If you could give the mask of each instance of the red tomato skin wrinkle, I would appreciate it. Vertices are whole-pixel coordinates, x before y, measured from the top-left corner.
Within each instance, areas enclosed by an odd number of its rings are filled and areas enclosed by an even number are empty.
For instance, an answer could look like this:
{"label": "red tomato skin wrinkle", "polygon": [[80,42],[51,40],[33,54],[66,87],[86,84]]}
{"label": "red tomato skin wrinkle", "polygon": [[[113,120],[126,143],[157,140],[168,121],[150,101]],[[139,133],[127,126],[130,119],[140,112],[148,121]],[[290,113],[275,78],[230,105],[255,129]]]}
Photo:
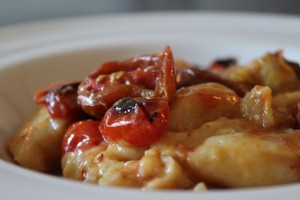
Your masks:
{"label": "red tomato skin wrinkle", "polygon": [[136,98],[123,98],[114,104],[112,108],[108,110],[101,121],[99,129],[102,134],[104,138],[107,142],[122,140],[124,140],[133,145],[140,147],[144,146],[148,146],[157,141],[162,137],[167,129],[168,125],[169,117],[169,106],[167,101],[163,100]]}
{"label": "red tomato skin wrinkle", "polygon": [[68,129],[63,139],[62,146],[62,150],[63,154],[70,152],[75,152],[73,151],[78,150],[82,152],[95,146],[97,146],[103,142],[103,138],[99,130],[99,121],[89,120],[82,120],[84,121],[79,121],[71,125]]}

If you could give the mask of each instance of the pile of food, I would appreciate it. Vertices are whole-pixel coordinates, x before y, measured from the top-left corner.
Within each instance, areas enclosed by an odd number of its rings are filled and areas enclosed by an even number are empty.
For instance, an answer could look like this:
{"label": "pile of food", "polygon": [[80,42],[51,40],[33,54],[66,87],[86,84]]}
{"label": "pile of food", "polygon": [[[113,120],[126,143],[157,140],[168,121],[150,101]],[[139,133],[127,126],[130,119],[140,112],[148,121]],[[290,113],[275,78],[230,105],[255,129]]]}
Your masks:
{"label": "pile of food", "polygon": [[202,190],[218,188],[235,188],[265,186],[300,182],[300,66],[284,59],[282,52],[268,53],[244,66],[239,65],[234,59],[217,60],[205,69],[200,69],[181,60],[174,60],[171,48],[167,46],[162,52],[154,55],[142,55],[121,62],[113,61],[104,63],[80,82],[56,83],[37,93],[34,98],[39,108],[29,121],[16,133],[8,143],[8,151],[16,162],[27,168],[48,173],[61,172],[63,177],[101,185],[135,187],[146,189],[187,189]]}

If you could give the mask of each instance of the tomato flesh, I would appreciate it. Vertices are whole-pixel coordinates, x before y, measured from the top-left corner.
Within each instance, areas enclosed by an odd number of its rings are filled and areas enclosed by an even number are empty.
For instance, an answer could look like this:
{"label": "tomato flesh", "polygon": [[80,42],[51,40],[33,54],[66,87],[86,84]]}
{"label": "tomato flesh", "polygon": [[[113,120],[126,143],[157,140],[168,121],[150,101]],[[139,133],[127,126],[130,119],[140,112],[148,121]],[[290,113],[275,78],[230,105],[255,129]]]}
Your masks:
{"label": "tomato flesh", "polygon": [[109,142],[113,141],[124,140],[133,145],[138,146],[147,146],[157,141],[162,137],[166,130],[168,125],[169,112],[169,108],[167,100],[150,99],[138,98],[129,98],[124,98],[116,102],[111,109],[108,110],[101,121],[99,129],[105,140]]}
{"label": "tomato flesh", "polygon": [[72,152],[76,150],[84,151],[98,145],[102,143],[103,139],[103,138],[99,130],[99,121],[89,120],[85,120],[83,121],[79,121],[71,125],[68,129],[63,139],[62,146],[63,153],[65,153]]}

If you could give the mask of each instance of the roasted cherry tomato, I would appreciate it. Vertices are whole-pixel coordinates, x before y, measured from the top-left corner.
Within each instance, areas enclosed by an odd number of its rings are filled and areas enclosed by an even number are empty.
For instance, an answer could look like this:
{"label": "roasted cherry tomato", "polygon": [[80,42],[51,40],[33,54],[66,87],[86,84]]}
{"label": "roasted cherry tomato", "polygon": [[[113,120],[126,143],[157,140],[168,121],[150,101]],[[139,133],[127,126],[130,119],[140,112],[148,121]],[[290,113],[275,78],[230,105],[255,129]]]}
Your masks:
{"label": "roasted cherry tomato", "polygon": [[75,83],[70,83],[66,84],[58,83],[51,85],[45,89],[36,93],[34,98],[37,104],[42,104],[46,106],[50,115],[53,119],[58,118],[74,119],[78,119],[80,116],[84,115],[84,113],[81,107],[77,102],[77,91],[79,83],[80,82],[73,82]]}
{"label": "roasted cherry tomato", "polygon": [[89,149],[102,143],[103,139],[103,138],[99,130],[99,121],[87,120],[83,120],[85,121],[79,121],[71,125],[68,129],[63,139],[62,144],[62,149],[63,153],[72,152],[76,150],[80,150],[83,151]]}
{"label": "roasted cherry tomato", "polygon": [[162,137],[166,130],[168,125],[169,113],[169,108],[167,100],[150,99],[140,98],[135,98],[127,97],[129,98],[124,98],[116,102],[106,113],[101,121],[100,126],[100,131],[104,137],[106,141],[110,142],[113,141],[124,140],[133,145],[138,146],[147,146],[157,141]]}
{"label": "roasted cherry tomato", "polygon": [[78,92],[78,100],[84,110],[89,114],[96,117],[101,118],[106,111],[118,100],[125,97],[141,97],[150,99],[154,98],[158,98],[170,101],[174,95],[176,91],[175,70],[173,56],[171,49],[168,46],[163,52],[157,55],[151,55],[135,57],[131,59],[121,62],[110,62],[106,63],[90,75],[80,84]]}

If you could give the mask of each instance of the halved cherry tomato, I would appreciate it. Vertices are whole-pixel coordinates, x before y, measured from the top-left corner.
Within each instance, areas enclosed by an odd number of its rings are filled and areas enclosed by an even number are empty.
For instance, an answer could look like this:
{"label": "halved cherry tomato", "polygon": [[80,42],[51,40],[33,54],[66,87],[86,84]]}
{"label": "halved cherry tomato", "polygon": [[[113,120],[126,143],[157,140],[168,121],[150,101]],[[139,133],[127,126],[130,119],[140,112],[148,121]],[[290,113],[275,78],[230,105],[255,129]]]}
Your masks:
{"label": "halved cherry tomato", "polygon": [[47,87],[47,88],[36,93],[34,97],[36,103],[38,104],[42,104],[46,106],[47,106],[48,112],[53,119],[59,118],[72,119],[77,119],[84,114],[84,113],[81,107],[77,102],[77,91],[79,84],[79,82],[72,82],[74,83],[69,83],[65,84],[61,83],[56,83]]}
{"label": "halved cherry tomato", "polygon": [[135,57],[131,59],[121,62],[110,62],[106,63],[90,75],[80,84],[78,92],[78,100],[84,110],[89,114],[96,117],[101,118],[106,111],[118,100],[125,97],[142,97],[150,99],[157,98],[164,99],[170,102],[176,91],[175,71],[173,55],[170,47],[167,47],[163,52],[157,55],[151,55]]}
{"label": "halved cherry tomato", "polygon": [[111,109],[108,110],[101,121],[100,126],[100,131],[104,137],[106,141],[110,142],[113,141],[124,140],[133,145],[138,146],[147,146],[157,141],[162,137],[166,130],[168,126],[169,112],[169,108],[167,100],[150,99],[140,98],[135,98],[127,97],[129,98],[124,98],[116,102]]}
{"label": "halved cherry tomato", "polygon": [[103,139],[103,138],[99,130],[99,121],[89,120],[85,120],[83,121],[79,121],[71,125],[68,129],[63,139],[62,144],[62,152],[65,153],[72,152],[76,150],[84,151],[85,150],[89,149],[102,143]]}

